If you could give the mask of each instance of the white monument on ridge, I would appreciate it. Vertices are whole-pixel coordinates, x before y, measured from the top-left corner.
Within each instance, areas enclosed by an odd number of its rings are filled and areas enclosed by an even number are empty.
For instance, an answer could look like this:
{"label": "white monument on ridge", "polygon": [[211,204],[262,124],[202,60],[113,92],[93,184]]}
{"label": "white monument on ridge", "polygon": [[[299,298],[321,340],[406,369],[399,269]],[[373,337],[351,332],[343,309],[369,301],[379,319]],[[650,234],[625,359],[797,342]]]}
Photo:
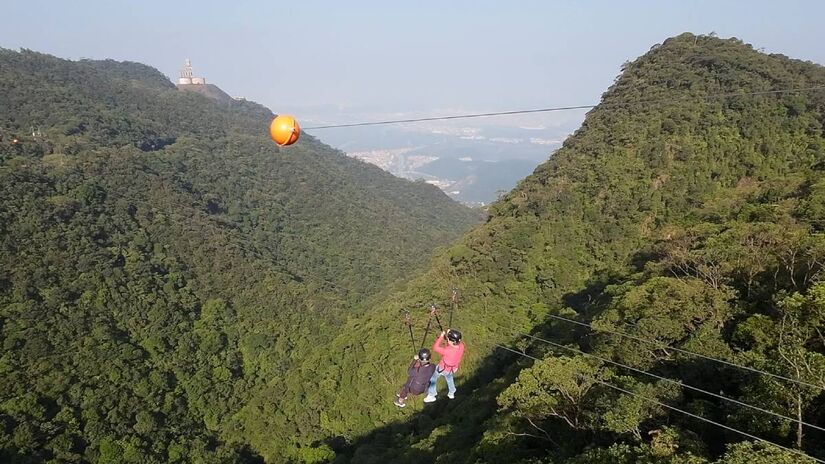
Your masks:
{"label": "white monument on ridge", "polygon": [[193,71],[190,59],[186,59],[184,66],[181,70],[177,85],[178,90],[182,91],[198,93],[226,105],[231,105],[235,100],[218,87],[213,84],[207,84],[206,79],[202,77],[195,77]]}
{"label": "white monument on ridge", "polygon": [[179,85],[205,85],[206,83],[205,78],[199,77],[194,77],[193,70],[190,59],[186,59],[184,66],[180,72],[180,76],[178,82]]}

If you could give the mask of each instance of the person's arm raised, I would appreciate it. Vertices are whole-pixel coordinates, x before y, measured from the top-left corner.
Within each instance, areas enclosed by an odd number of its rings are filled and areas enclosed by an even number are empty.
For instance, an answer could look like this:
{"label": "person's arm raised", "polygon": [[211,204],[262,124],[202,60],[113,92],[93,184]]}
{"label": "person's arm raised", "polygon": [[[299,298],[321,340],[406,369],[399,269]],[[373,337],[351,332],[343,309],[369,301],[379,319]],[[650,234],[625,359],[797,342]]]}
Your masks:
{"label": "person's arm raised", "polygon": [[445,351],[445,349],[441,346],[445,336],[445,332],[443,331],[442,331],[435,341],[432,348],[432,351],[438,353],[442,355],[444,355]]}

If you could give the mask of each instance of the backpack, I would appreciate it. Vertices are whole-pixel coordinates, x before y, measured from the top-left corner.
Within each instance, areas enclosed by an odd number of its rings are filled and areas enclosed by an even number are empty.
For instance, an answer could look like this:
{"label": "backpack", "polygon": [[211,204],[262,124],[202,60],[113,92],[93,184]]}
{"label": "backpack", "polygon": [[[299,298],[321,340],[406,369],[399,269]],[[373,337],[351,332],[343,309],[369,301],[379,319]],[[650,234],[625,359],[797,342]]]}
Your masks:
{"label": "backpack", "polygon": [[436,367],[433,363],[415,368],[415,372],[411,373],[411,377],[409,385],[409,392],[412,394],[420,394],[424,392],[428,389],[430,380]]}

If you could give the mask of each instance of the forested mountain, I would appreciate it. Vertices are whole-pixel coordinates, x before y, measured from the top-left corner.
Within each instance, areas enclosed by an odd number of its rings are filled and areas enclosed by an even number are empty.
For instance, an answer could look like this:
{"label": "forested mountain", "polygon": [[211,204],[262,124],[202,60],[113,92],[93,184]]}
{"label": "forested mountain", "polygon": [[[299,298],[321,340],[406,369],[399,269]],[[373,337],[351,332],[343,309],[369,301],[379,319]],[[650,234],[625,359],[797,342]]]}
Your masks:
{"label": "forested mountain", "polygon": [[[321,394],[326,396],[322,424],[329,435],[349,438],[351,444],[338,447],[338,462],[595,463],[806,463],[806,458],[758,442],[651,402],[660,403],[825,459],[825,434],[800,422],[825,428],[825,341],[821,324],[825,318],[825,235],[825,92],[821,90],[781,91],[825,87],[825,69],[818,65],[757,52],[739,40],[685,34],[665,41],[629,64],[581,126],[550,159],[491,208],[489,220],[440,255],[429,270],[376,308],[368,321],[353,321],[313,364],[322,367]],[[390,401],[404,374],[402,367],[413,349],[396,315],[399,307],[413,308],[422,334],[426,307],[432,299],[447,308],[450,287],[459,287],[462,297],[454,322],[464,333],[468,351],[456,398],[396,411]],[[803,382],[796,383],[703,359],[669,347],[715,357]],[[792,422],[681,386],[679,382],[792,418]],[[558,318],[591,324],[597,331]],[[671,382],[650,377],[644,371],[677,381]],[[500,343],[527,356],[496,348]],[[618,331],[632,335],[636,340],[613,334]],[[555,344],[524,337],[528,333]]]}
{"label": "forested mountain", "polygon": [[158,71],[138,63],[68,61],[29,51],[0,50],[0,422],[0,462],[254,462],[291,460],[320,433],[315,407],[318,385],[307,381],[303,360],[325,349],[342,324],[361,313],[364,302],[425,263],[435,247],[449,242],[481,218],[429,185],[399,180],[373,166],[347,157],[305,134],[297,145],[280,150],[267,137],[271,111],[248,101],[221,106],[203,96],[179,91]]}
{"label": "forested mountain", "polygon": [[[552,158],[491,207],[488,221],[436,255],[429,267],[404,284],[390,285],[473,219],[433,190],[395,180],[306,139],[293,149],[277,150],[261,133],[270,113],[250,103],[222,110],[201,96],[176,93],[155,71],[135,64],[68,62],[28,52],[2,54],[0,102],[4,138],[33,130],[16,146],[3,141],[0,291],[2,460],[14,462],[378,462],[763,464],[807,462],[800,455],[774,448],[668,408],[675,408],[825,459],[825,434],[811,426],[825,428],[825,282],[821,277],[825,254],[825,91],[825,69],[818,65],[756,52],[742,41],[687,34],[667,40],[627,66],[580,128]],[[456,399],[398,409],[391,404],[413,350],[398,309],[412,310],[419,344],[431,301],[444,308],[440,320],[462,329],[467,346]],[[688,355],[688,351],[780,375],[797,383]],[[745,408],[719,396],[754,405],[792,420]],[[449,295],[453,286],[461,299],[451,317]]]}

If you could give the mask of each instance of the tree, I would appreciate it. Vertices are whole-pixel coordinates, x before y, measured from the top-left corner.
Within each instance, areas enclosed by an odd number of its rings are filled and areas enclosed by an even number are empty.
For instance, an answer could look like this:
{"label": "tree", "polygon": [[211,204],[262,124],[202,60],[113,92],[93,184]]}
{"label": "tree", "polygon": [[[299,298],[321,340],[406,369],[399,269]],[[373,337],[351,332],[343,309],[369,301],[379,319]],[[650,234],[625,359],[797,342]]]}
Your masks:
{"label": "tree", "polygon": [[538,424],[549,418],[560,419],[573,429],[591,428],[595,423],[596,419],[593,408],[596,395],[594,390],[600,382],[610,377],[609,371],[583,357],[573,357],[561,356],[546,358],[537,362],[531,367],[523,370],[516,381],[501,393],[497,400],[500,408],[511,412],[517,417],[523,418],[536,430],[546,433]]}

